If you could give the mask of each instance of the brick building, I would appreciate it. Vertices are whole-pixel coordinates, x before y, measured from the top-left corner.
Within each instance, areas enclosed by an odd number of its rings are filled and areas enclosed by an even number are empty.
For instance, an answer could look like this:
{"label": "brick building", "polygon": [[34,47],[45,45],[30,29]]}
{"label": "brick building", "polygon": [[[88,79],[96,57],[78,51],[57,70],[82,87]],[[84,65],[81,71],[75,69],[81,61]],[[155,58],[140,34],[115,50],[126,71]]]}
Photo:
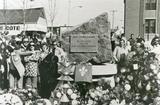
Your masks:
{"label": "brick building", "polygon": [[131,33],[133,33],[135,36],[133,37],[138,37],[136,36],[140,35],[146,40],[151,40],[155,35],[156,34],[160,34],[160,0],[124,0],[124,4],[125,14],[124,18],[125,22],[125,33],[127,38],[129,38]]}

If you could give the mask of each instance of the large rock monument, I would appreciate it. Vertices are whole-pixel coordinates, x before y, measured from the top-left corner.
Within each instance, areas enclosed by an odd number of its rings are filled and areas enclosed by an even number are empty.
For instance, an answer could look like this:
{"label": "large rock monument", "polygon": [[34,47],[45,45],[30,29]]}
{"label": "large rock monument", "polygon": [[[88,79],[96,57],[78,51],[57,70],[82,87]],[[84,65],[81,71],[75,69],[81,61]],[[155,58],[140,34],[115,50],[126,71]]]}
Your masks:
{"label": "large rock monument", "polygon": [[[104,13],[98,16],[93,19],[90,19],[89,21],[82,24],[78,26],[76,26],[66,32],[62,34],[62,45],[65,51],[68,52],[68,56],[70,61],[83,62],[85,62],[92,59],[93,60],[98,63],[102,63],[111,61],[112,57],[111,43],[110,38],[110,22],[108,20],[108,14],[106,13]],[[71,52],[70,49],[70,40],[72,35],[97,35],[98,37],[98,41],[97,45],[98,47],[97,52]]]}

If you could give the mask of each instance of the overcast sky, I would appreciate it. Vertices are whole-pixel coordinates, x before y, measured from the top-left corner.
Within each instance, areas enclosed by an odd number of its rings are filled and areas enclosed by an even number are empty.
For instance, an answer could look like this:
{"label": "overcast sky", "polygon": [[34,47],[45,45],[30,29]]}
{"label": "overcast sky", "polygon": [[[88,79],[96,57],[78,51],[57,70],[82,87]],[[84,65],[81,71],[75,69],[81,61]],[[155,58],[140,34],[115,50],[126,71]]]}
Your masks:
{"label": "overcast sky", "polygon": [[[35,1],[30,2],[30,0],[26,0],[26,6],[27,8],[40,7],[44,7],[45,9],[46,15],[48,19],[48,25],[50,22],[50,18],[49,14],[51,14],[51,12],[54,12],[54,6],[54,2],[56,1],[55,12],[54,26],[64,25],[68,25],[68,20],[70,20],[69,23],[71,25],[76,25],[80,24],[105,12],[108,12],[109,16],[109,20],[112,24],[112,10],[116,10],[115,15],[115,21],[114,26],[120,26],[120,28],[123,24],[124,10],[124,6],[123,1],[125,0],[71,0],[70,7],[70,14],[68,19],[68,17],[69,0],[33,0]],[[6,0],[7,3],[6,8],[10,9],[15,8],[23,8],[23,0]],[[3,6],[3,0],[0,0],[0,7],[2,10]],[[51,1],[53,2],[53,5],[51,6]],[[52,10],[51,7],[52,7],[53,8]]]}

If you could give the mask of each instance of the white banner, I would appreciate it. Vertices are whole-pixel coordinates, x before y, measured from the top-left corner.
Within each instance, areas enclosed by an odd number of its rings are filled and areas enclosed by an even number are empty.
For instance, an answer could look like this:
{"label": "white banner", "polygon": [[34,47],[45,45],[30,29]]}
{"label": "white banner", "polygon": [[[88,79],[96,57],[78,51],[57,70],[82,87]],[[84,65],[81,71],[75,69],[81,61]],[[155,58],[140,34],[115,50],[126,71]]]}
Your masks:
{"label": "white banner", "polygon": [[[9,33],[6,35],[17,35],[21,33],[24,29],[24,25],[22,24],[17,24],[15,25],[10,25],[4,26],[6,25],[0,25],[0,33],[4,33],[6,31]],[[36,24],[26,24],[25,27],[25,31],[36,31],[47,32],[47,26],[46,25]]]}
{"label": "white banner", "polygon": [[17,25],[5,25],[7,26],[3,25],[0,25],[0,32],[3,33],[5,32],[3,31],[7,31],[8,33],[8,35],[16,35],[21,33],[23,29],[23,25],[19,24]]}

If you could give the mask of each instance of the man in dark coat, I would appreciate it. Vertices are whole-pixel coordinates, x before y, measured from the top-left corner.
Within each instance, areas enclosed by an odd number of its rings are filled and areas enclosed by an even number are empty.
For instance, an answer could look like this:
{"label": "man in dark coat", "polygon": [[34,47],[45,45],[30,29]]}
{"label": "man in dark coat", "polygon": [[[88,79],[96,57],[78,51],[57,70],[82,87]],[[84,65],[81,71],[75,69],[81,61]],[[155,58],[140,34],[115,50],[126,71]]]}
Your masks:
{"label": "man in dark coat", "polygon": [[41,83],[40,96],[43,98],[49,98],[51,94],[51,90],[52,92],[55,88],[58,82],[57,79],[59,77],[58,72],[58,58],[55,54],[55,49],[53,48],[52,52],[45,57],[47,58],[44,58],[41,62],[40,60],[39,69]]}

